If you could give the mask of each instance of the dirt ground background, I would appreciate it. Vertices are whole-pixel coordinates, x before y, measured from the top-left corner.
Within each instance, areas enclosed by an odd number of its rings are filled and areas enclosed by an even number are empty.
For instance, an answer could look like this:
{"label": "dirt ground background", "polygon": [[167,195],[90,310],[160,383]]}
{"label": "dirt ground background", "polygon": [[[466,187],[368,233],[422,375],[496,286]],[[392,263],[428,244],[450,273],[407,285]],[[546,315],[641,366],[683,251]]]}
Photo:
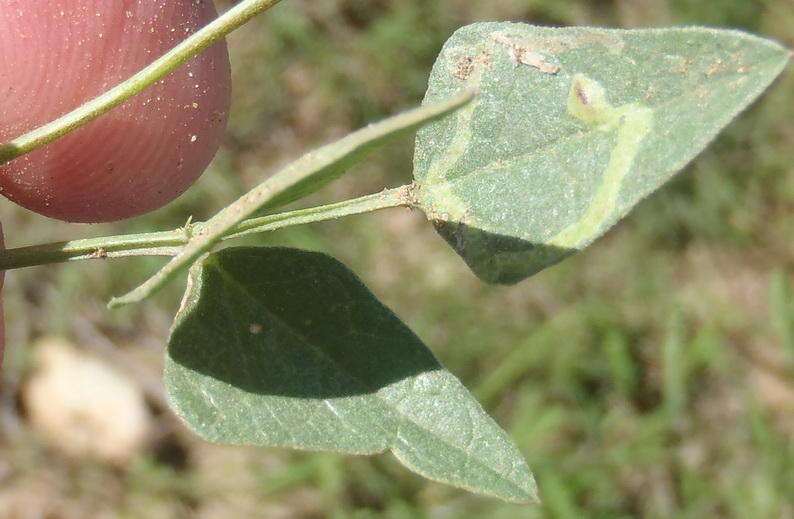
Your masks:
{"label": "dirt ground background", "polygon": [[[794,68],[789,72],[686,171],[590,249],[513,288],[495,288],[479,283],[418,212],[395,210],[251,238],[248,243],[289,245],[328,252],[350,265],[386,304],[405,320],[510,433],[536,473],[544,502],[539,508],[508,505],[422,480],[385,455],[371,458],[207,445],[191,435],[164,407],[160,375],[164,342],[183,287],[177,285],[145,304],[112,312],[104,308],[109,297],[125,291],[158,266],[161,260],[135,259],[34,268],[9,273],[5,290],[8,348],[0,407],[0,518],[335,518],[488,518],[675,517],[794,518],[794,186]],[[0,200],[0,209],[9,247],[75,237],[177,228],[190,216],[204,219],[282,164],[314,146],[420,101],[429,70],[444,40],[460,25],[479,20],[512,20],[551,25],[652,26],[698,24],[747,28],[794,46],[794,4],[789,0],[325,0],[287,0],[229,38],[236,82],[230,132],[214,164],[197,185],[171,206],[145,217],[111,225],[84,226],[54,223]],[[399,185],[410,180],[412,145],[407,141],[383,151],[311,201],[328,202]],[[74,380],[104,380],[83,390]]]}

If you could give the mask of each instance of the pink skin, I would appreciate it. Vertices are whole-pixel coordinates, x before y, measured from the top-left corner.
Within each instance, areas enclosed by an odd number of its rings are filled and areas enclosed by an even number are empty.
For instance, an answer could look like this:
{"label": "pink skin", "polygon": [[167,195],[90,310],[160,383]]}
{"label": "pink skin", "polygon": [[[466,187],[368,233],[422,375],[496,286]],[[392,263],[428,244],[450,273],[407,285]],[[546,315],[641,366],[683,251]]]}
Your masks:
{"label": "pink skin", "polygon": [[[4,315],[2,293],[5,271],[0,270],[0,367],[1,369],[4,355],[5,336]],[[0,223],[0,250],[5,249],[4,242],[4,237],[2,227]]]}
{"label": "pink skin", "polygon": [[[181,194],[200,176],[217,150],[225,128],[230,98],[230,67],[225,43],[218,43],[178,69],[173,74],[93,122],[52,143],[0,167],[0,193],[24,207],[54,218],[77,222],[111,221],[139,215],[163,206]],[[123,81],[216,17],[212,0],[0,0],[0,142],[7,141],[52,120]]]}

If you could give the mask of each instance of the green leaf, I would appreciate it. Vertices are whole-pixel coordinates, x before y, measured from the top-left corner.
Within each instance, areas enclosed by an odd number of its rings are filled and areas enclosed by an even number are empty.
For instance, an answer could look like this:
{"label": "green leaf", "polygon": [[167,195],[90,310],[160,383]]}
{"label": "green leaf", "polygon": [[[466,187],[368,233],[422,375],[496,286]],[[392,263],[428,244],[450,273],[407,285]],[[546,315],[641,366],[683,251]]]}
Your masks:
{"label": "green leaf", "polygon": [[432,72],[426,103],[447,97],[461,90],[475,88],[480,92],[473,102],[455,114],[426,127],[418,133],[415,162],[415,201],[479,277],[493,283],[515,283],[589,245],[702,151],[724,126],[766,89],[786,65],[791,53],[776,43],[738,31],[691,28],[652,30],[609,30],[589,28],[546,28],[514,23],[478,23],[461,29],[446,43]]}
{"label": "green leaf", "polygon": [[343,265],[326,255],[283,248],[233,248],[211,255],[191,269],[188,289],[172,330],[165,367],[165,382],[171,406],[200,437],[216,442],[367,454],[391,450],[404,465],[429,478],[519,503],[537,501],[534,479],[516,447],[455,377],[441,367],[428,348]]}
{"label": "green leaf", "polygon": [[257,186],[203,224],[192,236],[181,252],[145,282],[127,294],[112,299],[108,306],[112,308],[141,301],[152,294],[194,262],[240,223],[264,207],[282,204],[313,192],[336,179],[356,163],[380,146],[437,118],[456,110],[470,101],[473,95],[471,91],[464,91],[440,102],[410,110],[361,129],[339,140],[306,154]]}

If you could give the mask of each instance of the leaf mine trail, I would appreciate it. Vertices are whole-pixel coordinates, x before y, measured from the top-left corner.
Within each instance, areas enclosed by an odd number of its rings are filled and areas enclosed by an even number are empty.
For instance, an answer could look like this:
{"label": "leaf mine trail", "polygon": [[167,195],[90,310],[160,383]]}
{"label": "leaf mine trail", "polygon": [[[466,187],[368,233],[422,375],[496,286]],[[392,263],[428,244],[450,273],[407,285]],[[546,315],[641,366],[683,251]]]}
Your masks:
{"label": "leaf mine trail", "polygon": [[607,99],[605,90],[598,82],[578,73],[573,79],[568,100],[568,109],[570,113],[592,128],[601,131],[611,132],[617,130],[617,142],[611,154],[609,162],[602,176],[601,184],[594,194],[590,204],[578,221],[571,224],[551,239],[550,244],[559,247],[573,249],[580,248],[583,243],[610,223],[610,218],[618,204],[618,199],[623,181],[630,172],[643,140],[653,128],[653,110],[638,103],[632,103],[617,107],[610,105]]}

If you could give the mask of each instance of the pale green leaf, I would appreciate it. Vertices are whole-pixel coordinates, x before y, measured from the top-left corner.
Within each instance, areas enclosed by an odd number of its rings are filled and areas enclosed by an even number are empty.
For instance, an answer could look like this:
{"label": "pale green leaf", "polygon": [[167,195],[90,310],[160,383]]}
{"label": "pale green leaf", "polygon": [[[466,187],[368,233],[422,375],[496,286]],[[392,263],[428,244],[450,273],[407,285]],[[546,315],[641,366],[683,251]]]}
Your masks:
{"label": "pale green leaf", "polygon": [[516,447],[455,377],[442,368],[426,346],[343,265],[324,254],[277,248],[232,248],[212,255],[191,268],[190,283],[170,337],[165,370],[166,389],[171,406],[199,436],[214,442],[274,446],[364,454],[391,450],[405,466],[427,477],[511,501],[526,502],[537,501],[533,477]]}
{"label": "pale green leaf", "polygon": [[791,53],[776,43],[738,31],[691,28],[640,30],[610,30],[590,28],[546,28],[514,23],[481,23],[461,28],[444,46],[433,70],[426,102],[448,97],[461,90],[475,88],[481,92],[473,102],[460,111],[424,128],[418,135],[415,163],[415,199],[444,237],[483,280],[499,283],[514,283],[583,248],[603,234],[640,201],[671,178],[707,146],[719,131],[764,91],[783,69]]}

